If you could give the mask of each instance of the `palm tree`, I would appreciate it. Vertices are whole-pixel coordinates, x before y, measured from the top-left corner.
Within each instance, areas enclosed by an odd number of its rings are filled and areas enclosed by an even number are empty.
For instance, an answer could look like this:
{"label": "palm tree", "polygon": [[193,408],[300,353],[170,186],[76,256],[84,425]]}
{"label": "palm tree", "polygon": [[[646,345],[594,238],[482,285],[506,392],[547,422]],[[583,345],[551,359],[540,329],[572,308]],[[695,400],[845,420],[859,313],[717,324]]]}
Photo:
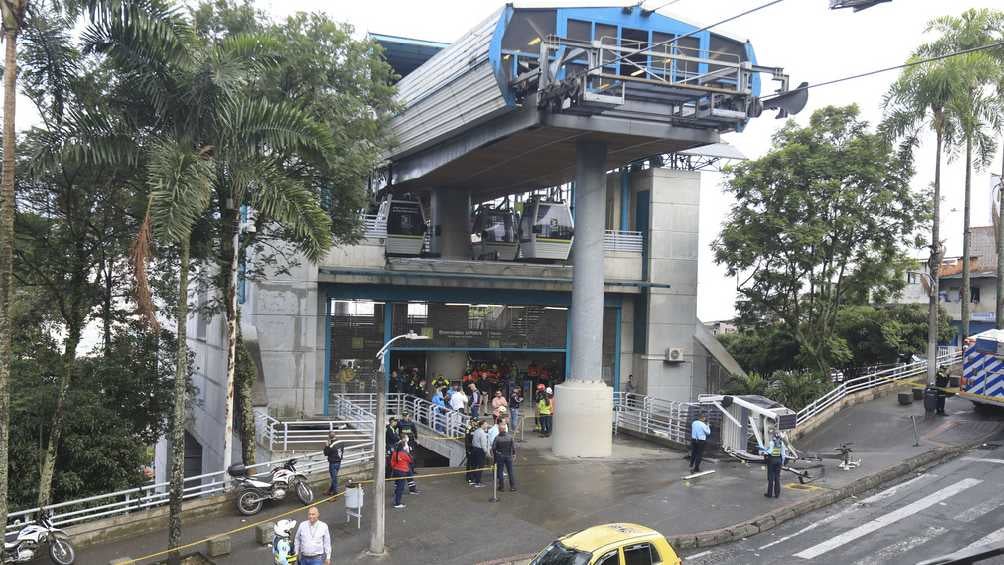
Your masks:
{"label": "palm tree", "polygon": [[738,395],[762,395],[766,391],[768,383],[766,379],[759,373],[751,372],[740,375],[734,375],[726,382],[725,391],[727,394]]}
{"label": "palm tree", "polygon": [[[139,140],[136,161],[149,163],[153,233],[179,246],[182,260],[178,312],[179,365],[172,444],[170,548],[179,543],[183,449],[184,384],[187,349],[185,329],[187,284],[191,229],[197,220],[222,217],[219,240],[223,251],[223,274],[227,281],[228,366],[224,469],[230,453],[237,331],[237,315],[235,295],[238,246],[233,244],[240,204],[252,205],[262,221],[281,224],[308,259],[317,260],[331,244],[331,219],[319,204],[314,182],[327,166],[326,155],[334,152],[331,133],[294,105],[254,96],[250,85],[266,66],[274,64],[274,40],[265,34],[240,34],[221,39],[197,37],[175,11],[163,14],[166,24],[154,33],[142,26],[134,27],[131,17],[112,18],[92,26],[83,36],[88,48],[107,54],[120,69],[123,88],[144,98],[135,119],[147,121],[138,129],[159,132],[154,142]],[[157,323],[144,269],[150,230],[141,231],[134,257],[140,306],[152,323]],[[110,150],[99,146],[93,150],[99,156],[122,149],[113,142]],[[220,214],[204,215],[215,195]]]}
{"label": "palm tree", "polygon": [[[1000,129],[1003,114],[1000,93],[993,94],[992,89],[1003,82],[1000,64],[1001,54],[998,48],[996,57],[987,51],[973,52],[951,58],[952,64],[959,69],[959,88],[955,90],[948,106],[958,117],[961,137],[965,147],[965,187],[961,321],[962,341],[969,335],[970,309],[970,245],[971,241],[970,212],[972,169],[974,165],[980,168],[989,165],[997,146],[987,130],[995,131]],[[928,56],[946,55],[961,50],[974,48],[998,41],[1004,36],[1004,12],[987,9],[969,9],[959,16],[944,16],[930,21],[927,31],[940,34],[939,38],[921,47],[919,52]]]}
{"label": "palm tree", "polygon": [[29,0],[6,0],[0,4],[0,14],[2,18],[3,38],[5,42],[3,119],[3,158],[0,176],[0,524],[6,524],[7,516],[9,421],[9,382],[12,359],[11,320],[10,308],[13,286],[14,215],[15,145],[16,78],[17,74],[17,38],[23,24]]}
{"label": "palm tree", "polygon": [[[177,548],[181,542],[181,515],[183,496],[184,466],[184,440],[187,400],[188,370],[187,326],[188,318],[188,289],[192,228],[208,207],[213,170],[208,147],[195,151],[191,140],[175,142],[168,139],[159,139],[152,142],[148,157],[148,182],[151,189],[150,202],[142,230],[136,247],[142,255],[152,233],[162,240],[178,246],[179,254],[178,296],[176,310],[178,350],[170,435],[171,457],[169,515],[169,548]],[[178,562],[178,556],[175,552],[169,557],[172,562]]]}
{"label": "palm tree", "polygon": [[[883,103],[886,113],[881,129],[889,137],[905,138],[907,147],[917,144],[919,130],[925,126],[934,131],[936,140],[935,149],[936,154],[932,198],[932,226],[928,269],[930,280],[928,323],[928,380],[933,383],[936,371],[936,357],[938,333],[939,298],[939,271],[944,252],[943,242],[940,237],[941,167],[946,145],[951,146],[956,142],[958,126],[953,114],[946,110],[958,87],[957,70],[949,60],[942,60],[907,67],[885,96]],[[922,57],[916,51],[908,62],[915,62]]]}

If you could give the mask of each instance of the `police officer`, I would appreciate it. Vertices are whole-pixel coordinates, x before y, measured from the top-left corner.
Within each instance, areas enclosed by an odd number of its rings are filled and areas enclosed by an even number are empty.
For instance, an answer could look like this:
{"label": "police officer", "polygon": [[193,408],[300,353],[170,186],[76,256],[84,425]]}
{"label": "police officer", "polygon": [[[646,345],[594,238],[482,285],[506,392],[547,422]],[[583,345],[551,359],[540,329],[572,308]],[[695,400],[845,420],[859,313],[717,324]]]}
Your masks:
{"label": "police officer", "polygon": [[783,466],[787,458],[786,448],[782,436],[778,430],[774,430],[766,446],[760,445],[760,452],[766,457],[767,475],[768,482],[767,487],[767,491],[763,496],[778,498],[780,493],[780,474]]}

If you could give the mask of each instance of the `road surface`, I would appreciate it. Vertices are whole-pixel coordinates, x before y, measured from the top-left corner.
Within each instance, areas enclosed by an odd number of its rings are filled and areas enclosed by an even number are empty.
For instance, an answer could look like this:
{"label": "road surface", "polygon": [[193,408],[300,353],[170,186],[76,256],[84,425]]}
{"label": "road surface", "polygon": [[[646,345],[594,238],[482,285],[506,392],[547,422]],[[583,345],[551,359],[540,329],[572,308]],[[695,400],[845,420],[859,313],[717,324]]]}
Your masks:
{"label": "road surface", "polygon": [[[974,449],[963,456],[910,477],[899,483],[797,518],[769,531],[737,543],[705,550],[698,549],[685,552],[684,562],[688,564],[804,564],[907,565],[982,543],[1004,543],[1004,447],[991,443],[988,449]],[[1002,557],[987,560],[981,563],[1004,564]]]}

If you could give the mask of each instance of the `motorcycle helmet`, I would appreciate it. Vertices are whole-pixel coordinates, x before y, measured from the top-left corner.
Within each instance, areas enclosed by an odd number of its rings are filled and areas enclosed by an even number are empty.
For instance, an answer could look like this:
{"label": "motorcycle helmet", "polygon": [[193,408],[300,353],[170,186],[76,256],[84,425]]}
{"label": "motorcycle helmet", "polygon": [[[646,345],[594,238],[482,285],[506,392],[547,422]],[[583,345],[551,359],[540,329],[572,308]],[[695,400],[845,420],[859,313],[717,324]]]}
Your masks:
{"label": "motorcycle helmet", "polygon": [[546,394],[551,395],[553,392],[551,387],[547,387],[545,391]]}
{"label": "motorcycle helmet", "polygon": [[498,410],[499,411],[499,415],[505,415],[507,412],[507,408],[504,406],[500,406]]}
{"label": "motorcycle helmet", "polygon": [[275,535],[281,537],[291,537],[292,531],[295,527],[297,523],[296,520],[288,519],[278,520],[273,529]]}

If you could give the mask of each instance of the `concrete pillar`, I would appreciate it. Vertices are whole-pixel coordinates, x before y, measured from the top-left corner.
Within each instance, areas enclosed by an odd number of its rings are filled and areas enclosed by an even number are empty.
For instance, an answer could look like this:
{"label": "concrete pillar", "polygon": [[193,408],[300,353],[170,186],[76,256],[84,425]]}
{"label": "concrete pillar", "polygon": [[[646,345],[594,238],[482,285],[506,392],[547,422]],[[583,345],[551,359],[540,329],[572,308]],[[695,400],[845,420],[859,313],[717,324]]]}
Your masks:
{"label": "concrete pillar", "polygon": [[431,204],[432,211],[431,216],[433,253],[438,253],[442,258],[459,259],[469,259],[471,255],[470,234],[470,209],[469,194],[465,190],[437,189],[432,194]]}
{"label": "concrete pillar", "polygon": [[570,312],[571,352],[571,371],[566,382],[556,387],[553,444],[554,455],[568,457],[605,457],[611,455],[612,390],[602,381],[602,352],[604,296],[603,247],[605,220],[605,168],[607,148],[605,143],[580,141],[576,147],[575,243],[572,300]]}

